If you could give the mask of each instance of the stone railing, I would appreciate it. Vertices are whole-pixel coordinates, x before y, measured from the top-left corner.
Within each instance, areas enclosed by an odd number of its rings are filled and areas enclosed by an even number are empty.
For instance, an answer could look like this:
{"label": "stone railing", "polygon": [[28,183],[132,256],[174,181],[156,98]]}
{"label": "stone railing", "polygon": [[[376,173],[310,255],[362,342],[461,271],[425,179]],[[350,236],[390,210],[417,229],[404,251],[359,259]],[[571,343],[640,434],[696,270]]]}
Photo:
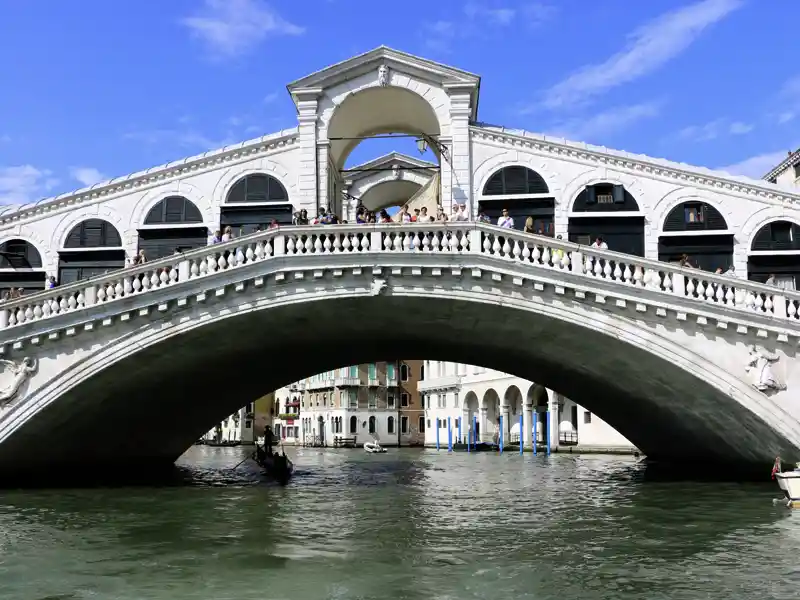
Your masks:
{"label": "stone railing", "polygon": [[781,319],[800,320],[800,294],[724,275],[718,275],[674,265],[483,224],[463,223],[341,225],[279,228],[242,237],[227,243],[208,246],[72,284],[54,288],[0,304],[0,329],[6,329],[138,295],[145,294],[271,259],[313,255],[380,254],[465,254],[495,257],[512,264],[530,265],[555,272],[561,271],[631,287],[637,287],[691,299],[712,306],[725,306]]}

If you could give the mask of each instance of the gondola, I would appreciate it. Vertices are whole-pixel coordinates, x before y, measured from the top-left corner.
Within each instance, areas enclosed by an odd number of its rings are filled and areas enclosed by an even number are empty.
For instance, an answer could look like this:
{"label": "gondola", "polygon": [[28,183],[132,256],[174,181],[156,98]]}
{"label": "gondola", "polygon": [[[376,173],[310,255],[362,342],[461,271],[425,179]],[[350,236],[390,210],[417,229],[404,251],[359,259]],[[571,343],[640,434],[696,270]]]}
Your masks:
{"label": "gondola", "polygon": [[262,446],[256,445],[256,450],[252,457],[255,461],[264,471],[265,475],[283,485],[287,484],[293,474],[294,466],[292,462],[283,451],[279,454],[276,452],[267,452],[266,447]]}

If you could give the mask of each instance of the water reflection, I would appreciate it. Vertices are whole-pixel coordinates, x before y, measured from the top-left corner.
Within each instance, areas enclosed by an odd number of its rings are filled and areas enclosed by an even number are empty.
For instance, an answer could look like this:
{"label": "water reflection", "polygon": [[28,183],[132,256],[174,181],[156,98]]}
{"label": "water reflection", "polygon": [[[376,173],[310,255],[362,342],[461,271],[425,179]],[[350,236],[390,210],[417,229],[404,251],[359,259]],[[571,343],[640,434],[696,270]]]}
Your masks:
{"label": "water reflection", "polygon": [[642,599],[667,598],[796,598],[793,581],[797,576],[793,558],[800,546],[796,514],[770,503],[776,492],[771,485],[652,481],[641,476],[642,466],[631,458],[562,455],[550,457],[399,451],[370,456],[357,451],[297,450],[293,456],[298,476],[286,488],[264,483],[257,468],[249,462],[232,471],[243,455],[244,449],[195,447],[182,460],[172,486],[2,492],[0,498],[0,598],[40,598],[62,594],[77,598],[259,598],[358,598],[405,599],[510,597],[543,599],[602,598]]}

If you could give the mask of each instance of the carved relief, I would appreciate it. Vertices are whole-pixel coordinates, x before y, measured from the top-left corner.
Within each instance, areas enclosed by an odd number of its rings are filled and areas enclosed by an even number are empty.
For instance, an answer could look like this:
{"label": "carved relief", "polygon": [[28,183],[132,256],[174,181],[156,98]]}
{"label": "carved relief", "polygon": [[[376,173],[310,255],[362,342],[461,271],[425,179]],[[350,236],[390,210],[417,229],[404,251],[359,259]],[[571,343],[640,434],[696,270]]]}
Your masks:
{"label": "carved relief", "polygon": [[385,87],[389,85],[389,68],[383,63],[378,70],[378,83],[381,87]]}
{"label": "carved relief", "polygon": [[383,294],[387,288],[387,284],[386,280],[377,278],[372,281],[371,286],[371,295],[376,296]]}
{"label": "carved relief", "polygon": [[776,354],[771,354],[764,350],[763,351],[753,345],[749,348],[750,353],[746,369],[751,378],[751,384],[758,390],[765,393],[786,390],[786,385],[778,380],[773,372],[772,365],[778,361],[780,357]]}
{"label": "carved relief", "polygon": [[34,359],[25,356],[19,363],[6,360],[0,360],[0,366],[2,366],[2,373],[0,373],[0,407],[7,405],[14,399],[23,383],[38,370],[38,362]]}

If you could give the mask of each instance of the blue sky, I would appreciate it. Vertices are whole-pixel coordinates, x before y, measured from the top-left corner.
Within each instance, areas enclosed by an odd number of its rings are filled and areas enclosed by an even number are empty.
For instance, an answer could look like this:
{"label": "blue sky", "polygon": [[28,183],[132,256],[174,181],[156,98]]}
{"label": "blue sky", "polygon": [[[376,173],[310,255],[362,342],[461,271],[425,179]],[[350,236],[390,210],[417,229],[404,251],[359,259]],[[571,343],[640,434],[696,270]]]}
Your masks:
{"label": "blue sky", "polygon": [[[797,0],[557,0],[530,2],[523,0],[405,0],[398,4],[369,0],[72,0],[0,0],[0,203],[30,201],[296,125],[294,106],[285,90],[286,83],[328,65],[383,44],[469,70],[482,76],[480,120],[539,132],[758,177],[800,145],[800,67],[797,62]],[[413,140],[363,142],[348,162],[367,160],[392,149],[415,153]]]}

